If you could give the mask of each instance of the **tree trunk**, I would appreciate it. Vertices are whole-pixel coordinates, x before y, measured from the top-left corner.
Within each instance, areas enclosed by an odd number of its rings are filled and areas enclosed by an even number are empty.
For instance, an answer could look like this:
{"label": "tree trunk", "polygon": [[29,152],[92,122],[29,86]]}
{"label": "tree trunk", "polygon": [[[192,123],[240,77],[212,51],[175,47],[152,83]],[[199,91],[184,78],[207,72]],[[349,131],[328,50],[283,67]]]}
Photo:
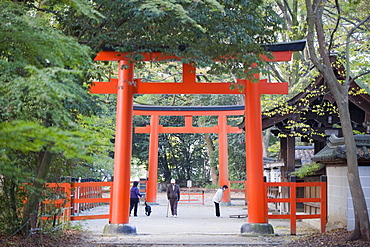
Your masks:
{"label": "tree trunk", "polygon": [[339,107],[339,111],[340,117],[343,133],[346,149],[348,173],[347,176],[351,194],[352,198],[353,205],[355,218],[355,229],[353,233],[347,238],[350,240],[354,240],[360,238],[369,241],[369,219],[367,207],[365,198],[361,184],[359,175],[356,145],[353,134],[348,105],[348,101],[348,97],[344,97],[347,99],[347,105],[344,100],[342,102],[343,106]]}
{"label": "tree trunk", "polygon": [[[350,116],[348,104],[348,92],[349,86],[348,82],[341,84],[334,73],[330,59],[330,54],[325,45],[326,45],[325,35],[322,23],[323,3],[319,1],[312,4],[310,0],[306,0],[308,30],[307,39],[311,61],[324,77],[335,100],[338,108],[342,130],[346,148],[348,173],[347,175],[353,202],[355,218],[355,230],[348,239],[354,240],[360,238],[368,241],[370,240],[369,231],[369,217],[365,199],[360,181],[356,148]],[[316,28],[318,47],[320,58],[317,57],[316,52],[316,45],[314,41],[315,29]]]}
{"label": "tree trunk", "polygon": [[271,131],[272,130],[268,129],[265,131],[265,135],[264,133],[262,141],[263,153],[263,157],[267,157],[268,155],[268,150],[271,133]]}
{"label": "tree trunk", "polygon": [[207,153],[209,157],[210,170],[210,174],[213,186],[214,185],[218,185],[218,171],[217,166],[212,165],[215,163],[214,160],[214,147],[213,142],[209,135],[204,134],[203,136],[206,142],[207,148]]}
{"label": "tree trunk", "polygon": [[42,189],[46,180],[51,164],[52,155],[47,149],[43,154],[37,174],[33,184],[33,189],[31,190],[26,203],[25,203],[22,222],[22,225],[26,223],[27,222],[29,218],[31,213],[38,213],[38,207],[42,191]]}
{"label": "tree trunk", "polygon": [[[159,151],[158,159],[161,160],[162,160],[162,162],[158,162],[158,165],[162,164],[163,165],[164,173],[164,178],[166,182],[169,182],[171,178],[171,172],[169,167],[167,158],[166,153],[166,151],[164,151],[162,155]],[[161,150],[166,150],[164,146],[162,146]],[[163,141],[168,141],[166,140],[165,140]]]}

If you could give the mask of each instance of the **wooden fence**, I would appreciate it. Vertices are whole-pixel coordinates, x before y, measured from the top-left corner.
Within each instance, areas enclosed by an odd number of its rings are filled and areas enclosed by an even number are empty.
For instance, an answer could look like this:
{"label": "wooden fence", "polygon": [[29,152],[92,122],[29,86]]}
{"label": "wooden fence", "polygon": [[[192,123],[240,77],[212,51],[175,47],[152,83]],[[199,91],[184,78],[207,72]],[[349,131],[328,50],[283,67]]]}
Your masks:
{"label": "wooden fence", "polygon": [[[300,182],[298,183],[294,181],[290,182],[265,182],[266,194],[269,187],[287,187],[289,191],[289,197],[285,198],[267,198],[266,208],[265,209],[268,219],[290,219],[290,224],[291,234],[294,235],[296,234],[296,221],[303,219],[320,219],[320,229],[321,233],[325,232],[325,228],[327,220],[327,188],[326,177],[322,176],[321,182]],[[268,214],[268,203],[289,203],[289,213],[285,214]],[[320,195],[315,195],[315,197],[307,197],[307,195],[303,198],[297,198],[297,187],[320,187]],[[319,205],[320,212],[310,213],[305,213],[297,214],[297,203],[314,203]]]}
{"label": "wooden fence", "polygon": [[[326,177],[320,182],[265,182],[266,200],[266,206],[265,211],[268,219],[289,219],[291,232],[292,236],[296,234],[296,221],[303,219],[320,219],[321,225],[321,232],[325,232],[326,219],[327,215],[327,196]],[[58,218],[66,221],[73,220],[96,219],[104,219],[109,218],[109,214],[101,215],[77,215],[82,211],[87,210],[99,205],[110,203],[110,197],[108,197],[108,193],[113,184],[112,182],[88,182],[84,183],[50,183],[45,185],[55,193],[55,199],[43,202],[44,207],[49,207],[52,205],[59,209],[59,213]],[[204,204],[204,191],[199,193],[190,192],[188,193],[181,193],[181,197],[180,203],[197,204]],[[320,193],[312,197],[297,198],[297,187],[319,187]],[[277,214],[268,213],[268,203],[285,203],[289,204],[289,212]],[[319,208],[319,212],[309,213],[297,213],[297,203],[314,204]],[[270,198],[268,192],[270,188],[281,190],[282,187],[286,187],[289,192],[289,196],[285,198],[278,197]],[[50,217],[54,215],[47,215],[44,218]]]}
{"label": "wooden fence", "polygon": [[[78,214],[82,211],[88,210],[97,206],[110,203],[110,197],[104,196],[105,192],[109,192],[113,182],[88,182],[84,183],[47,183],[46,187],[50,189],[56,193],[55,199],[42,202],[45,209],[52,205],[56,208],[59,213],[57,217],[60,220],[67,221],[72,220],[95,219],[102,219],[109,218],[109,214],[101,215],[91,215],[79,216]],[[55,217],[55,215],[44,215],[44,218]]]}
{"label": "wooden fence", "polygon": [[180,194],[180,199],[179,204],[200,204],[204,205],[205,199],[204,195],[204,191],[200,192],[190,192],[186,193],[186,192]]}

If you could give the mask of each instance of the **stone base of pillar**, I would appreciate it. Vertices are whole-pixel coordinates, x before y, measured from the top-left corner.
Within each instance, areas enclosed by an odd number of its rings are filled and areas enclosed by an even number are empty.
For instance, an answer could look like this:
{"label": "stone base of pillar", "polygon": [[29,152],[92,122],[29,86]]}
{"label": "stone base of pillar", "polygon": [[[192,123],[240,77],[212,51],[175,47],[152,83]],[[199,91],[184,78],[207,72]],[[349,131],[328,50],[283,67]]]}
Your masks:
{"label": "stone base of pillar", "polygon": [[138,232],[136,232],[136,228],[134,225],[130,224],[108,224],[104,226],[103,234],[110,235],[130,235],[128,234],[134,235]]}
{"label": "stone base of pillar", "polygon": [[270,235],[274,234],[273,226],[267,223],[246,223],[241,226],[241,234],[244,235]]}

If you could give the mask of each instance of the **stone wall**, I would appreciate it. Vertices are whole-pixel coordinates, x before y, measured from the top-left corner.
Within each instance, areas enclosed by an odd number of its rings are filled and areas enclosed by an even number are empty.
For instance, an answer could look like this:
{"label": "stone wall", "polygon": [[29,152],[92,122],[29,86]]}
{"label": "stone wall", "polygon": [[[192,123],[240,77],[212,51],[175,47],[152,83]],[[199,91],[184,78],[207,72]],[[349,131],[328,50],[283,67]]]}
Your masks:
{"label": "stone wall", "polygon": [[[359,169],[360,179],[367,205],[368,211],[369,213],[370,211],[370,167],[368,166],[360,166]],[[354,212],[351,194],[349,188],[347,192],[348,196],[348,217],[347,230],[352,231],[350,230],[354,230]]]}
{"label": "stone wall", "polygon": [[327,230],[338,228],[343,228],[347,227],[348,190],[347,171],[348,170],[346,166],[326,166],[327,182],[327,209],[328,217],[327,226]]}
{"label": "stone wall", "polygon": [[[351,194],[349,188],[347,177],[347,172],[348,170],[346,166],[326,166],[326,171],[328,180],[327,201],[328,205],[327,211],[328,215],[327,230],[338,228],[347,228],[348,231],[354,230],[354,212]],[[366,166],[360,166],[359,169],[360,178],[369,212],[370,212],[370,167]]]}

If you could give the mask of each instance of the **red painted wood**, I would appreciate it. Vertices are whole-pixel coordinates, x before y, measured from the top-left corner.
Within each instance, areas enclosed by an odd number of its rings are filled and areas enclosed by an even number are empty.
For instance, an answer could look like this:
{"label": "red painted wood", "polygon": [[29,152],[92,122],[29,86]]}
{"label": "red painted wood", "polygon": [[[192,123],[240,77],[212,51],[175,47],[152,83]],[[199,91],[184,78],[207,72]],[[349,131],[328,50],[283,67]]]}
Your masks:
{"label": "red painted wood", "polygon": [[118,83],[118,79],[111,78],[109,82],[93,82],[91,86],[90,84],[89,91],[92,94],[117,94],[118,88],[117,89]]}
{"label": "red painted wood", "polygon": [[87,187],[98,186],[96,187],[103,186],[111,186],[114,184],[111,182],[87,182],[83,183],[72,183],[72,187],[74,188],[81,187]]}
{"label": "red painted wood", "polygon": [[[160,124],[158,127],[158,133],[218,133],[219,129],[217,125],[213,127],[192,127],[188,126],[182,127],[164,127]],[[150,125],[145,126],[147,127],[135,127],[135,133],[150,133]],[[232,127],[228,125],[225,131],[228,133],[242,133],[242,130],[237,127]]]}
{"label": "red painted wood", "polygon": [[320,196],[321,200],[320,212],[321,218],[320,216],[321,229],[321,233],[324,233],[326,229],[327,217],[327,183],[325,182],[320,182],[321,184]]}
{"label": "red painted wood", "polygon": [[[246,92],[244,90],[240,91],[239,89],[231,88],[236,85],[233,83],[210,83],[197,83],[193,82],[189,83],[159,82],[159,83],[146,82],[142,82],[139,80],[135,80],[136,84],[134,93],[137,94],[243,94]],[[109,82],[94,82],[90,87],[90,93],[95,94],[117,94],[117,79],[111,78]],[[266,80],[260,80],[260,86],[261,94],[288,94],[288,83],[284,82],[278,83],[271,83]]]}
{"label": "red painted wood", "polygon": [[[230,83],[226,82],[222,83],[214,83],[210,82],[204,83],[173,83],[169,82],[149,83],[137,81],[135,93],[140,94],[244,94],[246,89],[240,90],[239,88],[235,88],[235,83]],[[260,90],[261,94],[288,94],[288,83],[284,82],[280,83],[269,83],[266,79],[260,81]],[[246,86],[240,82],[242,88]]]}
{"label": "red painted wood", "polygon": [[[114,178],[113,185],[114,189],[111,197],[112,201],[111,224],[125,224],[129,222],[130,177],[131,159],[131,149],[132,135],[133,98],[133,93],[132,84],[134,72],[133,64],[126,61],[119,61],[118,72],[118,90],[117,101],[116,124],[115,153],[114,162]],[[128,68],[121,69],[126,66]]]}
{"label": "red painted wood", "polygon": [[291,182],[290,189],[290,213],[291,217],[290,222],[291,235],[296,235],[296,223],[297,217],[296,212],[297,214],[296,207],[296,202],[297,204],[296,197],[296,184],[295,182]]}
{"label": "red painted wood", "polygon": [[235,116],[240,115],[238,116],[243,116],[245,111],[243,110],[223,111],[160,111],[140,110],[134,110],[134,115],[138,115],[149,116],[153,115],[170,116],[183,116],[187,115],[198,116],[217,116],[222,115]]}
{"label": "red painted wood", "polygon": [[272,56],[275,58],[270,59],[266,57],[268,56],[262,56],[263,59],[268,62],[275,62],[286,61],[290,61],[293,53],[293,51],[279,51],[277,52],[272,52]]}
{"label": "red painted wood", "polygon": [[[145,53],[131,54],[133,53],[124,53],[113,51],[102,51],[97,54],[97,55],[94,60],[97,61],[117,61],[124,60],[128,61],[133,60],[131,56],[137,56],[138,60],[143,61],[149,61],[153,62],[158,61],[175,60],[179,61],[182,59],[176,56],[167,55],[159,52]],[[272,52],[272,56],[275,58],[270,59],[266,56],[262,56],[262,57],[265,61],[272,62],[286,61],[290,61],[293,52],[291,51],[281,51],[277,52]]]}
{"label": "red painted wood", "polygon": [[150,136],[149,151],[148,177],[147,188],[147,193],[146,198],[147,202],[156,203],[157,197],[157,192],[158,170],[158,144],[159,128],[158,130],[159,122],[159,116],[157,115],[152,115],[151,117],[149,129]]}
{"label": "red painted wood", "polygon": [[[219,133],[218,131],[219,147],[219,186],[227,185],[230,188],[229,180],[228,165],[228,150],[227,129],[227,119],[225,115],[221,115],[218,119]],[[222,202],[225,202],[229,203],[230,201],[230,189],[228,189],[224,191],[224,196],[223,194]]]}
{"label": "red painted wood", "polygon": [[108,214],[106,215],[95,215],[79,216],[71,216],[70,219],[73,220],[83,220],[98,219],[108,219],[110,215]]}
{"label": "red painted wood", "polygon": [[97,54],[97,55],[94,60],[97,61],[122,61],[120,60],[129,61],[133,61],[132,56],[137,56],[138,60],[145,61],[149,61],[153,62],[157,61],[176,60],[181,60],[179,57],[175,56],[167,55],[160,52],[144,53],[133,54],[131,53],[125,53],[113,51],[102,51]]}
{"label": "red painted wood", "polygon": [[[305,182],[301,183],[287,182],[269,182],[265,184],[265,188],[272,187],[282,186],[283,187],[290,187],[291,194],[289,198],[267,198],[267,193],[265,194],[267,199],[266,199],[268,203],[290,203],[291,207],[290,210],[290,214],[278,215],[268,215],[268,219],[290,219],[291,234],[294,235],[296,234],[296,220],[301,219],[320,219],[321,229],[322,234],[325,230],[327,219],[327,186],[326,182]],[[320,202],[320,214],[296,214],[296,202]],[[319,186],[321,191],[320,198],[296,198],[296,194],[295,192],[297,187],[311,187],[314,186]]]}
{"label": "red painted wood", "polygon": [[247,180],[246,193],[248,200],[248,223],[267,223],[267,216],[265,210],[266,198],[264,185],[263,172],[262,136],[262,123],[261,116],[260,93],[260,84],[249,81],[246,81],[245,107],[246,113],[245,121],[246,125],[245,131],[246,139],[246,162]]}
{"label": "red painted wood", "polygon": [[196,67],[193,66],[193,65],[185,63],[183,63],[182,66],[182,74],[183,82],[188,84],[192,84],[196,83]]}
{"label": "red painted wood", "polygon": [[109,203],[111,202],[110,198],[81,198],[79,199],[72,199],[71,202],[74,203]]}

